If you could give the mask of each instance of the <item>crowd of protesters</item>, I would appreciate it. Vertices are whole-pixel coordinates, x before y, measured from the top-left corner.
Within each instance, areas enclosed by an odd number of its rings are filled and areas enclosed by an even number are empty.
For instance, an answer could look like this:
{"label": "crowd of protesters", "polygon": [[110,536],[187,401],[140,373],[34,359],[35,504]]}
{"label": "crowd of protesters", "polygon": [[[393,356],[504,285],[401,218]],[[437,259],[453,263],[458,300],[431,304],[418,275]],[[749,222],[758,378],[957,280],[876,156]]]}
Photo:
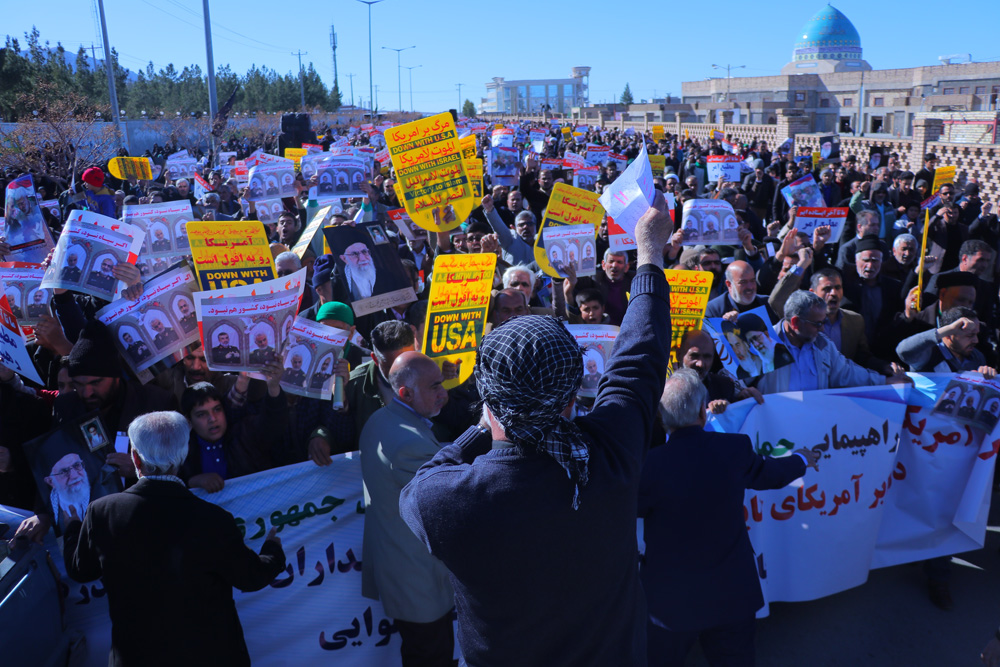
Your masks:
{"label": "crowd of protesters", "polygon": [[[388,228],[419,300],[359,317],[331,255],[291,254],[310,212],[310,182],[298,173],[296,197],[283,199],[283,212],[264,225],[279,277],[306,266],[309,281],[299,315],[361,335],[334,370],[346,385],[344,405],[284,393],[278,383],[280,365],[265,371],[268,381],[209,370],[201,343],[189,346],[180,362],[145,385],[129,373],[106,328],[93,318],[104,302],[61,290],[34,331],[33,359],[45,386],[35,386],[0,366],[0,503],[35,511],[17,530],[17,540],[39,540],[51,527],[71,535],[70,574],[101,575],[91,552],[85,568],[82,549],[100,548],[99,525],[83,524],[92,543],[85,547],[77,513],[55,518],[38,499],[52,490],[37,488],[21,444],[95,409],[109,434],[127,433],[133,440],[131,454],[97,450],[127,489],[147,478],[217,493],[233,478],[303,461],[328,466],[335,455],[361,449],[366,490],[365,594],[379,597],[401,631],[404,664],[450,664],[453,647],[450,613],[459,599],[462,652],[480,664],[546,664],[547,641],[511,646],[499,628],[490,628],[490,603],[528,627],[537,616],[516,606],[532,604],[488,581],[498,571],[482,563],[494,543],[490,536],[453,534],[464,512],[443,513],[423,464],[468,466],[498,442],[543,454],[542,460],[508,460],[526,474],[560,473],[569,493],[550,525],[525,515],[523,523],[554,550],[577,539],[573,511],[593,512],[587,492],[612,487],[631,495],[617,513],[633,512],[638,491],[641,511],[684,498],[657,497],[655,472],[670,463],[652,456],[670,436],[698,440],[705,417],[747,397],[763,402],[770,393],[906,382],[905,371],[978,371],[993,378],[998,361],[1000,222],[971,179],[930,190],[938,160],[932,153],[907,170],[893,154],[883,168],[847,156],[839,163],[813,168],[810,154],[799,155],[743,136],[738,149],[753,167],[741,182],[709,181],[705,157],[725,153],[721,143],[667,135],[657,143],[641,131],[593,128],[567,143],[556,127],[548,129],[543,154],[524,142],[517,186],[484,184],[486,194],[457,230],[406,239],[385,212],[401,207],[389,168],[363,184],[367,197],[343,201],[329,223],[341,226],[376,220]],[[662,196],[637,233],[638,250],[611,250],[606,219],[596,235],[599,266],[594,277],[548,278],[535,263],[533,248],[554,184],[570,179],[564,169],[540,170],[540,161],[600,143],[634,161],[645,142],[648,153],[665,155],[665,172],[653,180],[658,193],[673,195],[677,222],[684,202],[698,197],[726,200],[739,218],[739,245],[685,245],[683,231],[670,229],[662,239],[645,227],[668,228]],[[707,613],[688,624],[667,622],[676,612],[657,602],[642,619],[640,593],[624,559],[636,557],[621,544],[572,567],[580,593],[559,590],[546,617],[559,641],[573,642],[582,664],[603,664],[595,656],[616,656],[621,664],[643,664],[647,620],[650,664],[679,664],[699,633],[724,628],[707,639],[706,648],[752,658],[752,618],[761,601],[757,585],[736,613]],[[686,332],[655,423],[636,422],[636,460],[651,452],[641,488],[638,470],[617,470],[597,453],[612,448],[611,423],[659,402],[670,337],[663,267],[711,273],[708,314],[735,322],[747,310],[766,305],[772,334],[789,348],[791,364],[748,382],[723,371],[710,336],[698,330]],[[68,179],[32,173],[45,216],[54,239],[72,210],[83,208],[121,219],[125,205],[188,200],[198,220],[257,220],[230,166],[191,146],[208,189],[198,197],[189,179],[174,178],[166,168],[152,181],[113,179],[104,165],[83,165]],[[475,377],[446,393],[440,386],[456,369],[431,363],[419,353],[436,255],[482,252],[498,255],[489,323]],[[627,346],[646,363],[642,396],[617,404],[606,396],[575,400],[577,363],[563,364],[567,340],[541,316],[622,327]],[[849,209],[839,239],[826,226],[807,234],[796,231],[797,208],[787,204],[780,189],[811,172],[828,206]],[[782,469],[757,467],[739,483],[758,488],[785,484],[817,461],[805,450]],[[474,505],[517,487],[509,472],[465,481],[452,490]],[[551,348],[552,377],[525,378],[516,367],[539,360],[511,350],[530,338]],[[930,600],[945,610],[952,606],[946,558],[926,563]],[[622,574],[622,588],[600,601],[588,593],[588,574],[613,562]],[[593,638],[579,618],[606,602],[619,615],[615,632]],[[260,568],[234,585],[258,586],[283,561],[278,540],[270,539]],[[256,150],[275,151],[275,137],[232,138],[226,145],[242,159]],[[343,134],[355,147],[368,144],[365,134],[338,128],[321,131],[316,141],[326,149]],[[625,352],[601,390],[628,389]],[[152,450],[157,424],[178,444],[170,457]],[[145,276],[136,270],[119,276],[131,286],[124,298],[138,298]],[[928,257],[921,263],[925,200],[938,195],[929,210]],[[642,579],[648,594],[669,595],[650,567]],[[619,177],[618,166],[609,161],[594,188],[599,192]],[[173,142],[145,154],[159,164],[182,147]],[[742,559],[748,544],[741,517],[732,533]],[[543,586],[552,573],[540,567],[520,583]],[[126,639],[115,645],[124,665],[136,659]],[[551,398],[552,415],[524,404]],[[579,514],[603,531],[609,519]],[[705,520],[730,521],[729,506]],[[684,551],[686,544],[661,542],[655,548]],[[708,561],[719,554],[691,547]],[[22,174],[7,171],[0,187]],[[747,466],[765,466],[763,461],[737,459]],[[537,657],[520,662],[522,649]]]}

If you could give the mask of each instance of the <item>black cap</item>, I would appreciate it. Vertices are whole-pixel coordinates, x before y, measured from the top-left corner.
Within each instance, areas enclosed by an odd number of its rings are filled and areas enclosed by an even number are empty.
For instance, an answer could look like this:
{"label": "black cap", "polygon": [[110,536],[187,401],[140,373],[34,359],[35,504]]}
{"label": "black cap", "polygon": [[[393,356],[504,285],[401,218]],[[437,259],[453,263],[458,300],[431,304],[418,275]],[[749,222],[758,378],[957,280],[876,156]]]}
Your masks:
{"label": "black cap", "polygon": [[958,271],[952,271],[950,272],[943,272],[938,274],[936,284],[938,289],[950,287],[977,287],[977,277],[972,272]]}
{"label": "black cap", "polygon": [[856,253],[858,254],[865,251],[875,250],[882,251],[883,249],[881,241],[877,235],[867,235],[859,240],[856,246]]}

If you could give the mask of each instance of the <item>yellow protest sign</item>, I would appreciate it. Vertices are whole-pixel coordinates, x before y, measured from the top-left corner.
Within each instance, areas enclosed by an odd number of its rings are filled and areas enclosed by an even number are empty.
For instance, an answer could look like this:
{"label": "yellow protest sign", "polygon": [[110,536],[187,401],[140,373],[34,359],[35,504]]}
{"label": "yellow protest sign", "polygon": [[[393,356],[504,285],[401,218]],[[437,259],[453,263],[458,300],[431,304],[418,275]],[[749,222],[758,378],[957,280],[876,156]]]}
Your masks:
{"label": "yellow protest sign", "polygon": [[297,148],[289,147],[284,149],[284,158],[293,160],[295,170],[299,171],[302,157],[308,154],[308,150],[304,148]]}
{"label": "yellow protest sign", "polygon": [[662,125],[654,125],[652,128],[652,135],[653,141],[657,143],[662,140],[663,140],[665,135],[664,128]]}
{"label": "yellow protest sign", "polygon": [[123,180],[133,177],[139,180],[152,180],[152,168],[150,159],[143,157],[116,157],[109,161],[108,166],[110,174],[115,178]]}
{"label": "yellow protest sign", "polygon": [[664,177],[666,156],[657,154],[657,155],[648,155],[653,178]]}
{"label": "yellow protest sign", "polygon": [[440,255],[435,259],[422,347],[423,352],[441,366],[446,361],[459,364],[459,374],[457,378],[445,381],[444,386],[448,390],[468,380],[474,369],[478,347],[484,334],[497,258],[494,253]]}
{"label": "yellow protest sign", "polygon": [[564,142],[568,142],[572,139],[573,135],[571,128],[567,127],[562,127],[561,131]]}
{"label": "yellow protest sign", "polygon": [[556,183],[552,190],[542,223],[535,238],[534,254],[537,264],[547,274],[553,277],[562,277],[551,264],[543,242],[544,231],[547,227],[586,224],[594,225],[595,235],[604,215],[604,210],[598,199],[597,193],[570,186],[564,183]]}
{"label": "yellow protest sign", "polygon": [[945,184],[955,184],[956,166],[945,166],[943,167],[939,167],[935,170],[934,181],[932,187],[931,194],[936,194],[941,186]]}
{"label": "yellow protest sign", "polygon": [[258,221],[191,221],[186,224],[187,236],[198,279],[203,291],[234,287],[270,280],[276,278],[272,256],[263,225]]}
{"label": "yellow protest sign", "polygon": [[473,193],[472,197],[476,200],[482,199],[483,194],[483,179],[484,169],[482,161],[477,156],[477,144],[475,135],[470,135],[460,139],[460,146],[462,153],[463,162]]}
{"label": "yellow protest sign", "polygon": [[822,160],[820,151],[812,151],[812,165],[813,169],[819,168]]}
{"label": "yellow protest sign", "polygon": [[404,194],[400,201],[415,224],[430,231],[448,231],[458,226],[467,218],[475,204],[471,186],[463,164],[461,149],[452,117],[447,112],[385,130],[385,138],[397,179]]}
{"label": "yellow protest sign", "polygon": [[670,354],[672,367],[677,368],[679,361],[677,354],[684,335],[687,331],[701,328],[713,281],[713,276],[710,272],[702,271],[665,269],[664,272],[670,288],[670,309],[672,333]]}

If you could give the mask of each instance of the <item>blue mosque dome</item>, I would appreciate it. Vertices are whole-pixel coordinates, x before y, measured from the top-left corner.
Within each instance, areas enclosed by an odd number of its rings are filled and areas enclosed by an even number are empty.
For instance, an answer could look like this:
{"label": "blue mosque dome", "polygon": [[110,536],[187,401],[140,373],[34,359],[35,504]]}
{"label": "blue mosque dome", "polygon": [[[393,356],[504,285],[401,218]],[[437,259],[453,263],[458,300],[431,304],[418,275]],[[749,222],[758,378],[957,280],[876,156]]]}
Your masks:
{"label": "blue mosque dome", "polygon": [[860,37],[855,27],[845,15],[831,5],[827,5],[815,14],[804,26],[797,37],[793,54],[793,62],[825,60],[862,60],[862,51]]}

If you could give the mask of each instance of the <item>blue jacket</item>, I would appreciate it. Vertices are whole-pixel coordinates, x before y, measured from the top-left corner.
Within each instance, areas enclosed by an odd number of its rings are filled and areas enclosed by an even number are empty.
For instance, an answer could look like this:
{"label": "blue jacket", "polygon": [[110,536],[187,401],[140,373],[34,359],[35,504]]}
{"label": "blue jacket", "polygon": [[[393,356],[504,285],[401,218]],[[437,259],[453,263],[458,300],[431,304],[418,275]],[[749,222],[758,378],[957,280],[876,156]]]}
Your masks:
{"label": "blue jacket", "polygon": [[87,207],[90,210],[113,219],[117,218],[116,211],[116,205],[113,192],[106,188],[102,188],[96,192],[88,190],[85,191]]}
{"label": "blue jacket", "polygon": [[452,574],[459,625],[458,638],[464,659],[477,667],[517,665],[521,667],[561,665],[646,665],[646,610],[637,570],[635,511],[641,465],[664,382],[670,341],[669,292],[662,270],[645,264],[633,278],[631,298],[591,414],[575,419],[589,445],[589,482],[580,489],[579,510],[571,509],[574,487],[564,470],[550,456],[492,440],[487,432],[472,428],[422,467],[400,495],[402,519]]}
{"label": "blue jacket", "polygon": [[805,473],[805,461],[797,455],[777,459],[763,457],[755,453],[748,435],[707,432],[695,425],[674,431],[665,445],[650,451],[643,468],[639,491],[638,516],[644,518],[645,559],[640,571],[652,623],[677,632],[698,631],[725,624],[747,621],[764,603],[743,511],[744,489],[779,489]]}

